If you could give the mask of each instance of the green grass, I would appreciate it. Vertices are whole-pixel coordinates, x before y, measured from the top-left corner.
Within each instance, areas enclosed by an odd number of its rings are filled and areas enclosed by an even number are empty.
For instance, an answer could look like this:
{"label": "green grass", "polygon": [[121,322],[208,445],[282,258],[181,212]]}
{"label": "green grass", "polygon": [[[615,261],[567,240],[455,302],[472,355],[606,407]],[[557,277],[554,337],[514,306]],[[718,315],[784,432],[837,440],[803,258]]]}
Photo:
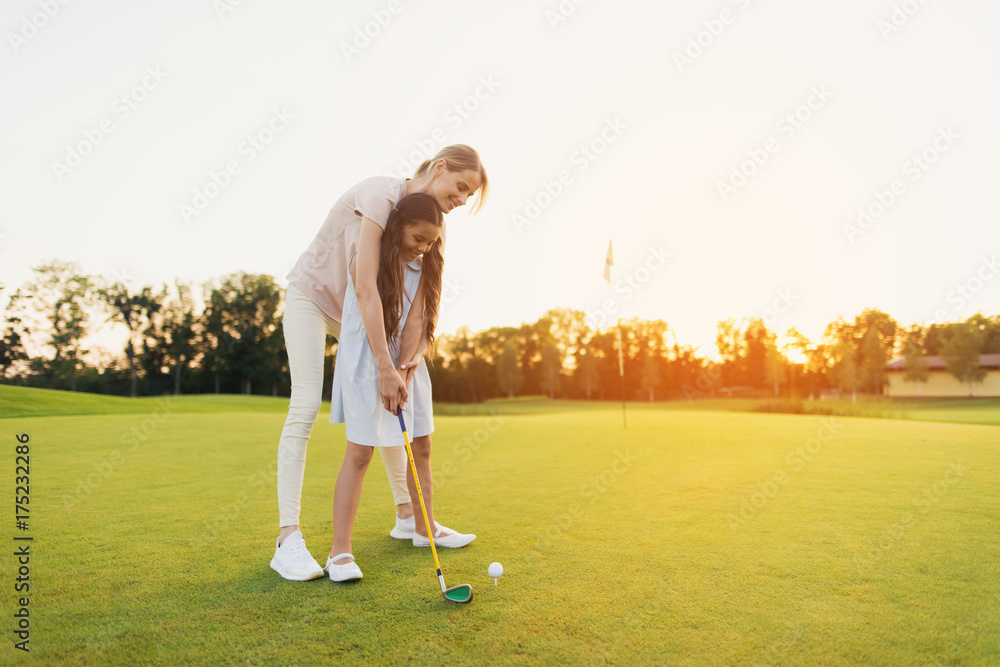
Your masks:
{"label": "green grass", "polygon": [[[429,552],[388,538],[393,504],[380,462],[370,468],[354,533],[354,549],[366,578],[358,584],[284,582],[268,567],[277,525],[273,464],[287,399],[225,396],[135,400],[73,396],[0,387],[3,410],[69,409],[79,414],[0,419],[0,435],[10,443],[6,495],[13,495],[13,435],[31,435],[31,657],[44,664],[557,664],[804,665],[923,664],[993,665],[1000,654],[1000,489],[1000,428],[988,425],[697,410],[677,404],[629,404],[628,431],[621,428],[620,405],[538,401],[485,404],[501,417],[438,415],[434,457],[436,506],[443,523],[481,536],[468,548],[440,553],[447,584],[472,583],[476,597],[470,605],[454,605],[441,599]],[[344,446],[343,427],[329,425],[322,413],[310,445],[301,519],[312,553],[323,562],[332,538],[329,506]],[[506,573],[495,588],[485,569],[493,560],[503,563]],[[993,406],[952,407],[963,418],[979,418]],[[0,568],[7,582],[16,568],[11,549],[5,549]],[[15,596],[9,589],[3,602],[9,640]]]}
{"label": "green grass", "polygon": [[0,385],[0,418],[65,415],[118,414],[143,414],[153,412],[161,405],[163,410],[188,413],[251,412],[287,413],[289,398],[277,398],[220,394],[211,395],[146,397],[134,398]]}
{"label": "green grass", "polygon": [[[677,400],[651,403],[645,402],[628,402],[627,413],[649,411],[773,412],[778,413],[790,412],[847,417],[861,417],[978,424],[1000,426],[1000,399],[894,399],[859,397],[855,403],[849,399],[795,401],[749,398],[701,398],[691,401]],[[569,401],[540,399],[528,400],[493,400],[477,404],[448,404],[435,406],[436,414],[456,416],[488,415],[499,410],[518,415],[537,415],[576,411],[613,413],[621,416],[621,403],[612,401]]]}
{"label": "green grass", "polygon": [[972,423],[1000,426],[1000,399],[925,399],[921,401],[902,401],[904,416],[929,421]]}
{"label": "green grass", "polygon": [[[749,412],[798,412],[810,414],[968,423],[1000,426],[1000,399],[889,399],[862,397],[855,403],[848,399],[795,401],[746,398],[703,398],[691,401],[629,402],[628,412],[654,410]],[[218,395],[170,396],[130,398],[0,385],[0,418],[9,417],[99,414],[141,414],[160,409],[186,413],[247,412],[286,414],[289,399],[258,396]],[[474,404],[436,404],[435,413],[444,416],[488,416],[499,411],[513,415],[540,415],[578,411],[620,413],[622,404],[615,402],[550,400],[542,397],[524,397],[512,399],[496,399]],[[325,403],[321,412],[328,412],[329,404]]]}

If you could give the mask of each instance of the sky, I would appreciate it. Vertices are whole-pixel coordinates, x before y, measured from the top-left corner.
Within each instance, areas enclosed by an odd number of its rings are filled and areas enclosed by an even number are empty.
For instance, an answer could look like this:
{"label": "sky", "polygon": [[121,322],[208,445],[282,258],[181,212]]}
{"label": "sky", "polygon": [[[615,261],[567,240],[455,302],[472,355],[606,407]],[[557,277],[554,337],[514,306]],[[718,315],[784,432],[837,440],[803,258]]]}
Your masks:
{"label": "sky", "polygon": [[[238,271],[273,275],[281,283],[344,190],[372,175],[411,174],[417,163],[451,142],[473,145],[484,160],[492,191],[480,214],[458,209],[447,216],[448,244],[439,333],[532,322],[552,307],[583,309],[594,326],[632,317],[666,320],[680,341],[711,355],[718,321],[761,316],[779,334],[794,326],[815,341],[829,321],[878,307],[903,323],[961,320],[977,312],[1000,313],[1000,202],[995,195],[1000,174],[1000,5],[991,1],[846,0],[836,3],[740,0],[611,3],[605,0],[416,3],[406,0],[363,2],[213,0],[160,2],[12,0],[0,8],[0,81],[6,94],[0,126],[0,280],[3,302],[45,260],[75,261],[88,273],[143,284],[204,281]],[[602,279],[609,240],[615,249],[611,285]]]}

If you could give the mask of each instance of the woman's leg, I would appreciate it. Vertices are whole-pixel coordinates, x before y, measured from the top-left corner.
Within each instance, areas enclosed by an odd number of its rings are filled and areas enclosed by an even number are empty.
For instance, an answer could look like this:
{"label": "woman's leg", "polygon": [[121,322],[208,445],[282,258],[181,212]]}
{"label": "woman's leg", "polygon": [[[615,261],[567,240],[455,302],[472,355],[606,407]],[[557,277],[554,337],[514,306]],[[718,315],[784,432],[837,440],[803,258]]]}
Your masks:
{"label": "woman's leg", "polygon": [[[334,537],[330,557],[343,553],[352,553],[351,535],[360,499],[364,476],[373,455],[373,448],[348,442],[344,460],[336,481],[333,511]],[[337,566],[351,561],[346,557],[334,562]]]}
{"label": "woman's leg", "polygon": [[326,348],[326,335],[334,322],[292,284],[287,290],[283,326],[283,332],[288,355],[291,380],[291,394],[288,414],[279,441],[277,463],[277,486],[279,510],[280,543],[290,534],[299,529],[300,504],[307,447],[312,428],[316,421],[322,400],[323,366]]}
{"label": "woman's leg", "polygon": [[414,513],[407,481],[409,465],[404,447],[380,447],[379,452],[385,467],[388,476],[393,497],[397,510],[397,515],[402,519],[409,519]]}

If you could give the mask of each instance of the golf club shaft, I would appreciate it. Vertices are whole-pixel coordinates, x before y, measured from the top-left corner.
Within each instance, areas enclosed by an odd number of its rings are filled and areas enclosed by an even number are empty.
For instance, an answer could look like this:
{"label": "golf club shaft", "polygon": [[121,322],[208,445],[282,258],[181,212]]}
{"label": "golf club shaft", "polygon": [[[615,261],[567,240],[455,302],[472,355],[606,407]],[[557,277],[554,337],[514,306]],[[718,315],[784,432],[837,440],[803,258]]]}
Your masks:
{"label": "golf club shaft", "polygon": [[407,453],[414,479],[416,489],[425,525],[427,529],[430,545],[436,568],[436,570],[442,592],[446,590],[445,584],[436,552],[433,535],[434,531],[431,527],[427,513],[420,485],[419,478],[406,427],[401,409],[397,414],[401,428]]}

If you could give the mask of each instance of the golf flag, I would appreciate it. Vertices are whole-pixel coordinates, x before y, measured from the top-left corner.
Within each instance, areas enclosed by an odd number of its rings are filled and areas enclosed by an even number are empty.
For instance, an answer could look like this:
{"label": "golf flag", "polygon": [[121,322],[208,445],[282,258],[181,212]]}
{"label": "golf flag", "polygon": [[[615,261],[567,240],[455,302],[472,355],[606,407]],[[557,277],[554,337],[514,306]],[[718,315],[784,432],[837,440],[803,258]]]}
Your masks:
{"label": "golf flag", "polygon": [[612,241],[609,241],[609,245],[604,269],[604,280],[611,284],[611,268],[614,262],[613,263]]}

